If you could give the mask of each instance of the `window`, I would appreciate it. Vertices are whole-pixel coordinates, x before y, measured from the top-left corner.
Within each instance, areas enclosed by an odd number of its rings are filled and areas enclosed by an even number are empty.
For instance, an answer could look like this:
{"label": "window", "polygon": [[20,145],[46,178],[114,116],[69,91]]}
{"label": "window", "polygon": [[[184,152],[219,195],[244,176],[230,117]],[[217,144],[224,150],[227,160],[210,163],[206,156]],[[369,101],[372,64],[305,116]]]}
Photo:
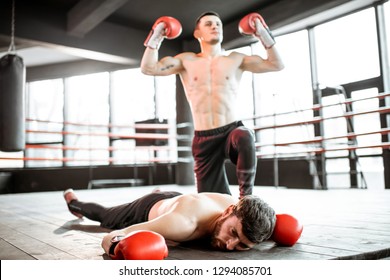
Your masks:
{"label": "window", "polygon": [[336,94],[322,98],[322,104],[327,107],[323,108],[322,112],[325,119],[322,124],[323,126],[323,135],[326,140],[323,143],[323,147],[329,151],[325,152],[326,161],[325,163],[327,186],[329,188],[348,188],[351,184],[349,173],[350,171],[350,166],[348,157],[349,153],[346,149],[348,146],[348,138],[344,137],[348,132],[347,118],[343,117],[346,111],[346,107],[344,103],[345,99],[345,96],[341,94]]}
{"label": "window", "polygon": [[384,7],[385,21],[385,28],[387,32],[387,50],[387,54],[390,55],[390,34],[389,36],[390,28],[390,3],[388,2],[387,2],[382,6]]}
{"label": "window", "polygon": [[65,143],[70,149],[66,151],[66,158],[73,159],[65,164],[74,166],[83,165],[108,164],[109,155],[108,150],[109,142],[108,135],[109,113],[109,73],[93,74],[73,77],[66,79],[65,88],[65,109],[65,121],[70,123],[64,127],[68,133],[65,138]]}
{"label": "window", "polygon": [[26,104],[26,116],[28,120],[26,123],[26,129],[29,131],[26,135],[26,143],[30,144],[30,148],[26,150],[26,157],[40,160],[30,160],[25,162],[27,167],[42,166],[62,166],[63,124],[64,90],[62,79],[56,79],[54,80],[49,80],[33,82],[28,85],[28,92]]}
{"label": "window", "polygon": [[350,188],[351,184],[350,176],[349,175],[350,169],[349,160],[346,158],[335,158],[333,159],[327,159],[325,164],[326,168],[327,175],[326,177],[327,183],[327,187],[331,189],[344,188]]}
{"label": "window", "polygon": [[[361,90],[355,90],[349,93],[352,100],[365,99],[360,101],[354,101],[349,109],[344,103],[347,93],[341,94],[336,90],[333,95],[322,97],[322,105],[334,104],[338,105],[325,107],[322,111],[325,118],[330,118],[323,122],[324,138],[335,138],[324,142],[324,147],[329,150],[325,153],[326,158],[327,184],[329,188],[348,187],[356,183],[358,187],[383,188],[383,160],[379,157],[368,157],[382,154],[381,148],[359,149],[354,150],[349,148],[381,144],[381,133],[362,135],[350,138],[344,137],[349,133],[361,134],[374,131],[380,131],[380,113],[361,114],[349,118],[341,117],[350,109],[354,113],[379,109],[379,102],[377,98],[367,99],[366,98],[378,95],[378,90],[374,88],[367,89],[365,84],[361,82],[381,75],[380,68],[375,13],[374,8],[370,8],[326,23],[314,28],[318,71],[318,79],[321,85],[330,87],[353,84],[355,89],[361,87]],[[374,173],[378,177],[376,181]]]}
{"label": "window", "polygon": [[112,131],[115,135],[119,135],[119,139],[112,142],[114,149],[113,155],[115,159],[115,163],[119,164],[141,162],[149,159],[150,155],[149,151],[140,149],[136,150],[136,141],[133,139],[124,139],[128,135],[133,135],[136,131],[134,127],[135,122],[142,121],[155,118],[156,114],[155,109],[155,84],[154,77],[142,74],[139,68],[135,69],[131,69],[112,72],[111,86],[112,90],[111,94],[111,115],[113,127]]}
{"label": "window", "polygon": [[320,83],[329,86],[339,85],[379,76],[380,74],[375,15],[375,9],[371,8],[315,27],[316,47],[318,66],[318,78]]}
{"label": "window", "polygon": [[[373,190],[383,190],[385,185],[383,173],[384,173],[383,158],[381,157],[360,157],[359,160],[359,167],[363,175],[358,177],[359,180],[358,185],[367,185],[368,189]],[[364,182],[361,181],[364,180]]]}
{"label": "window", "polygon": [[0,151],[0,168],[20,168],[24,167],[24,163],[22,159],[20,158],[23,158],[23,152],[4,152]]}
{"label": "window", "polygon": [[163,120],[167,120],[169,125],[168,134],[172,137],[168,142],[168,146],[169,146],[167,150],[161,150],[156,152],[161,159],[165,159],[173,161],[177,161],[177,142],[171,139],[175,139],[177,134],[176,127],[176,75],[169,75],[171,76],[156,77],[156,118]]}
{"label": "window", "polygon": [[[282,71],[255,75],[255,89],[256,115],[263,116],[256,121],[257,126],[264,127],[285,123],[301,122],[311,118],[313,113],[310,109],[313,104],[308,37],[307,30],[281,36],[277,38],[277,47],[282,57],[285,67]],[[312,138],[314,134],[312,125],[303,124],[294,126],[275,129],[260,130],[259,139],[261,144],[271,144],[279,142],[286,142],[307,140]],[[278,152],[291,152],[303,147],[294,146],[293,148],[280,147],[276,148]],[[260,151],[266,154],[273,153],[274,147],[270,146],[264,146]],[[253,47],[259,51],[261,47],[259,43]]]}
{"label": "window", "polygon": [[166,119],[175,122],[176,118],[176,77],[174,74],[169,76],[159,77],[154,78],[156,79],[156,118],[161,119]]}
{"label": "window", "polygon": [[[374,111],[379,109],[379,102],[378,98],[368,98],[370,97],[374,97],[378,95],[378,90],[374,88],[352,92],[352,99],[365,99],[363,100],[353,102],[352,106],[354,112],[359,112]],[[380,121],[380,114],[377,112],[373,113],[358,115],[353,117],[353,129],[355,133],[359,134],[370,132],[379,131],[381,130]],[[357,136],[356,141],[358,146],[366,146],[380,144],[382,142],[380,132],[375,134]],[[382,148],[371,148],[367,149],[356,150],[358,155],[369,155],[376,154],[380,155],[382,152]]]}
{"label": "window", "polygon": [[139,68],[132,69],[117,71],[112,73],[112,122],[115,124],[128,125],[133,123],[139,121],[155,118],[156,114],[155,109],[155,88],[154,77],[142,74]]}
{"label": "window", "polygon": [[[382,175],[384,171],[382,153],[382,148],[366,148],[364,149],[358,149],[356,152],[358,156],[357,167],[362,173],[360,177],[360,184],[364,186],[366,185],[369,189],[384,189],[384,178]],[[353,110],[357,112],[372,111],[379,110],[379,102],[378,98],[370,98],[378,95],[377,87],[368,89],[352,92],[352,99],[365,99],[363,100],[352,102]],[[353,124],[355,133],[360,134],[371,132],[379,131],[381,130],[380,121],[380,114],[377,112],[374,113],[364,114],[353,117]],[[382,135],[379,133],[357,136],[356,143],[359,146],[368,146],[381,144],[382,140]]]}
{"label": "window", "polygon": [[346,111],[346,107],[344,103],[345,99],[345,96],[341,94],[337,94],[325,97],[322,100],[322,104],[328,107],[324,107],[322,111],[325,119],[323,122],[324,138],[333,138],[335,139],[326,140],[323,147],[329,150],[333,149],[337,151],[329,151],[325,152],[326,157],[348,156],[348,150],[342,150],[338,151],[337,149],[343,148],[344,149],[348,147],[348,138],[343,136],[347,135],[348,131],[348,125],[347,120],[344,116]]}

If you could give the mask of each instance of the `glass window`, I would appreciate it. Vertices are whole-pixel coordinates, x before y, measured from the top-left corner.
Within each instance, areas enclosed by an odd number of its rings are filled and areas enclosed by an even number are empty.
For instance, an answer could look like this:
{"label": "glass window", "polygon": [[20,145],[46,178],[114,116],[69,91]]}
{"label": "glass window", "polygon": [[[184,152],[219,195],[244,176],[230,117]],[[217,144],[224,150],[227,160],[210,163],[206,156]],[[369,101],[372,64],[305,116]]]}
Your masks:
{"label": "glass window", "polygon": [[169,75],[171,76],[156,77],[156,118],[160,119],[175,120],[176,118],[176,75]]}
{"label": "glass window", "polygon": [[20,168],[24,167],[24,163],[23,160],[20,159],[23,158],[23,152],[4,152],[0,151],[0,168]]}
{"label": "glass window", "polygon": [[27,117],[26,128],[28,132],[26,136],[26,141],[28,145],[26,151],[26,157],[41,160],[30,160],[26,161],[26,167],[62,166],[63,122],[64,94],[63,79],[56,79],[54,80],[48,80],[33,82],[29,83],[26,98],[26,115]]}
{"label": "glass window", "polygon": [[384,6],[385,22],[385,28],[387,32],[387,52],[389,56],[390,54],[390,34],[389,36],[390,28],[390,2],[385,2],[383,8]]}
{"label": "glass window", "polygon": [[315,27],[316,48],[318,67],[318,78],[320,83],[329,86],[339,85],[379,76],[380,72],[376,29],[375,12],[373,8],[368,9]]}
{"label": "glass window", "polygon": [[156,117],[161,120],[164,119],[168,121],[169,127],[167,132],[172,138],[168,141],[168,145],[167,149],[163,149],[155,152],[159,158],[173,161],[177,161],[177,141],[172,139],[175,139],[177,134],[176,127],[176,75],[169,75],[171,76],[156,77]]}
{"label": "glass window", "polygon": [[[365,99],[360,101],[356,101],[352,103],[353,112],[362,112],[375,110],[379,110],[379,102],[378,98],[368,98],[370,97],[374,97],[378,95],[378,88],[371,88],[352,92],[352,99]],[[363,133],[379,131],[381,130],[380,119],[380,113],[371,113],[369,114],[364,114],[358,115],[353,117],[353,127],[356,134]],[[367,146],[372,145],[381,144],[382,140],[382,137],[380,133],[375,133],[377,134],[372,134],[357,136],[356,140],[358,146]],[[368,149],[360,149],[356,151],[358,155],[383,154],[381,148],[370,148]]]}
{"label": "glass window", "polygon": [[[390,2],[386,2],[384,5],[384,9],[385,19],[384,18],[385,24],[385,28],[386,32],[385,34],[387,41],[387,45],[386,43],[387,49],[387,61],[387,65],[390,65],[390,14]],[[388,75],[390,71],[390,69],[387,69],[387,75],[383,77],[383,78],[385,82],[385,92],[390,92],[390,75]],[[388,127],[390,127],[390,115],[388,114],[386,118],[387,126]],[[390,97],[386,97],[385,102],[386,106],[390,106]],[[390,134],[388,134],[388,139],[390,139]]]}
{"label": "glass window", "polygon": [[[298,125],[274,129],[267,129],[261,130],[258,134],[261,144],[267,144],[308,140],[314,137],[313,126],[303,122],[312,118],[313,114],[312,108],[313,104],[308,35],[306,30],[277,37],[277,47],[286,67],[282,71],[260,74],[254,76],[255,90],[256,115],[262,117],[256,120],[256,125],[260,127],[267,127],[280,124],[295,123]],[[299,145],[292,145],[289,147],[278,147],[278,151],[284,153],[301,151],[310,147]],[[266,154],[272,153],[274,148],[270,145],[261,147],[261,152]],[[262,47],[260,43],[254,45],[255,53],[261,52]]]}
{"label": "glass window", "polygon": [[350,188],[351,184],[349,172],[350,172],[349,160],[346,158],[339,158],[337,159],[327,159],[326,162],[327,182],[328,188],[332,189],[337,188]]}
{"label": "glass window", "polygon": [[[362,171],[361,176],[358,176],[358,184],[362,186],[367,186],[368,189],[377,190],[383,190],[385,186],[384,178],[383,174],[384,174],[383,157],[360,157],[359,160],[358,170]],[[364,180],[364,182],[361,181]]]}
{"label": "glass window", "polygon": [[112,132],[117,135],[119,139],[113,142],[115,163],[122,164],[127,163],[144,162],[150,160],[150,154],[148,150],[142,149],[136,149],[136,141],[133,139],[124,139],[128,136],[132,136],[136,132],[134,126],[135,122],[156,118],[155,83],[154,77],[145,75],[137,68],[118,71],[113,72],[111,76],[111,121],[113,125]]}
{"label": "glass window", "polygon": [[348,127],[347,120],[344,116],[346,112],[345,97],[342,93],[329,96],[322,98],[322,102],[323,106],[325,106],[322,110],[323,116],[325,120],[322,122],[323,128],[324,138],[329,138],[324,143],[324,148],[330,150],[335,150],[325,152],[326,157],[348,156],[348,150],[337,150],[340,149],[344,149],[348,147],[348,138],[343,136],[347,135],[348,131]]}
{"label": "glass window", "polygon": [[131,125],[135,122],[155,118],[156,114],[155,109],[155,86],[154,77],[145,75],[141,73],[140,68],[135,69],[131,69],[112,72],[112,121],[114,124]]}
{"label": "glass window", "polygon": [[65,116],[67,123],[66,127],[67,135],[65,139],[66,146],[69,148],[66,152],[66,157],[72,159],[65,165],[84,165],[107,164],[109,156],[108,148],[109,146],[108,129],[109,119],[109,73],[99,73],[90,75],[77,76],[66,79],[65,90],[66,109]]}

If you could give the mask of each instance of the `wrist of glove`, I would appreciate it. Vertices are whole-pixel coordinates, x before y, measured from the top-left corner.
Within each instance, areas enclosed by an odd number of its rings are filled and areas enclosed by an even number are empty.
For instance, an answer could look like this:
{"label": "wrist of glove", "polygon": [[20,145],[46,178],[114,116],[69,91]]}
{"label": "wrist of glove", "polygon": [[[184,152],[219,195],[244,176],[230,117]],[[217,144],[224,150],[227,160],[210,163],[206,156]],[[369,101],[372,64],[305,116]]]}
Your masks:
{"label": "wrist of glove", "polygon": [[119,242],[125,238],[126,237],[121,235],[119,236],[114,236],[111,240],[111,244],[109,250],[109,255],[114,256],[115,254],[115,249]]}
{"label": "wrist of glove", "polygon": [[275,41],[273,36],[271,32],[268,28],[269,27],[264,26],[259,19],[256,18],[255,20],[255,24],[256,28],[255,35],[262,43],[265,48],[268,49],[275,45]]}
{"label": "wrist of glove", "polygon": [[130,234],[126,236],[114,236],[111,240],[111,244],[108,250],[108,253],[111,258],[115,260],[162,260],[168,256],[168,248],[166,244],[165,240],[163,236],[155,232],[144,230],[138,230],[140,231],[135,231]]}
{"label": "wrist of glove", "polygon": [[163,22],[161,22],[157,24],[154,29],[151,30],[146,40],[145,41],[144,45],[147,47],[158,50],[161,44],[165,37],[165,23]]}

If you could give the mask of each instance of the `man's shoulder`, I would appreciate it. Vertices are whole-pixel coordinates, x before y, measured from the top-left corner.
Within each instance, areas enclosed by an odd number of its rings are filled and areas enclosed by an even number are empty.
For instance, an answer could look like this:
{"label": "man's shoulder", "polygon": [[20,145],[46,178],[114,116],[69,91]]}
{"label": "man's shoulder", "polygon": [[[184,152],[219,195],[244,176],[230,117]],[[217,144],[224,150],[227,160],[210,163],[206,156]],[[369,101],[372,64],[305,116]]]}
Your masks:
{"label": "man's shoulder", "polygon": [[213,197],[211,196],[220,197],[230,197],[232,196],[227,194],[215,192],[200,192],[198,193],[190,193],[184,194],[181,196],[188,197],[192,197],[196,198],[204,196]]}
{"label": "man's shoulder", "polygon": [[177,55],[176,56],[176,57],[183,58],[192,57],[196,57],[197,55],[196,53],[192,52],[183,52]]}
{"label": "man's shoulder", "polygon": [[207,203],[228,204],[235,203],[236,201],[231,195],[212,192],[201,192],[203,193],[188,194],[183,196],[182,199],[188,201],[186,202],[192,201],[192,203],[199,204]]}
{"label": "man's shoulder", "polygon": [[246,55],[240,52],[234,51],[233,51],[226,56],[231,57],[245,57]]}

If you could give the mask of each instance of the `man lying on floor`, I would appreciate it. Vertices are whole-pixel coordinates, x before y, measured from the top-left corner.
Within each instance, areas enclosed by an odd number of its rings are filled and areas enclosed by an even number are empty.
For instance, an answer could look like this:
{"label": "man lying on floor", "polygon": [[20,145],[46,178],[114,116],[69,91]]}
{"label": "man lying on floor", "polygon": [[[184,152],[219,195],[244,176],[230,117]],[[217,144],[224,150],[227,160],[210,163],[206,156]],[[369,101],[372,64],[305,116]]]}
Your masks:
{"label": "man lying on floor", "polygon": [[102,227],[116,229],[103,238],[102,247],[107,254],[113,256],[113,248],[117,242],[133,232],[141,230],[153,231],[160,234],[167,240],[182,242],[200,239],[209,238],[213,248],[221,250],[249,250],[257,244],[270,238],[274,230],[276,219],[275,211],[261,199],[252,195],[246,196],[237,201],[230,195],[215,193],[182,194],[177,192],[152,192],[132,202],[112,207],[105,207],[98,204],[79,201],[72,189],[64,191],[64,197],[71,213],[80,218],[84,216],[92,220],[100,222]]}

